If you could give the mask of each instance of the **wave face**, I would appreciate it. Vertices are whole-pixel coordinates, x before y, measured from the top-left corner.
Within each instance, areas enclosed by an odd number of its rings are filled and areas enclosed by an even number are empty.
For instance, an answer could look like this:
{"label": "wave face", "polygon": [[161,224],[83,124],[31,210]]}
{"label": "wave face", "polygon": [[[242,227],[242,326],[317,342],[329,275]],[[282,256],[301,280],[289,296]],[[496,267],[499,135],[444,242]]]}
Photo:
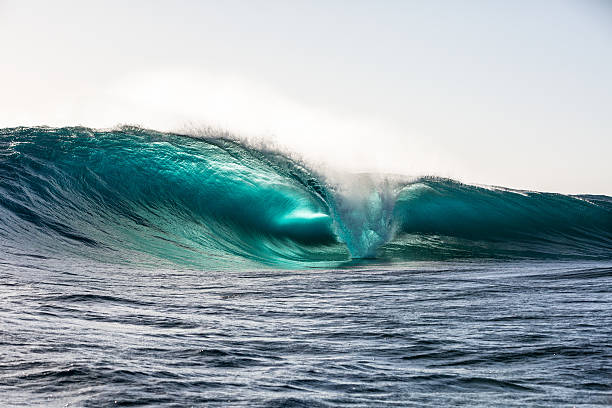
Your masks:
{"label": "wave face", "polygon": [[432,180],[424,179],[400,189],[395,203],[394,220],[397,227],[396,237],[386,248],[387,254],[397,253],[401,256],[444,258],[467,257],[511,258],[582,258],[605,259],[612,258],[612,198],[605,196],[571,196],[558,194],[522,191],[498,188],[487,188],[467,185],[448,180]]}
{"label": "wave face", "polygon": [[290,266],[338,264],[354,258],[379,258],[394,260],[469,258],[612,258],[612,198],[603,196],[571,196],[470,186],[450,180],[429,178],[407,181],[366,175],[356,176],[347,185],[333,185],[300,164],[280,154],[251,148],[223,137],[197,138],[127,127],[105,132],[84,128],[16,128],[0,130],[0,245],[6,254],[60,257],[85,257],[108,261],[158,265],[161,261],[203,267],[232,267],[262,264]]}

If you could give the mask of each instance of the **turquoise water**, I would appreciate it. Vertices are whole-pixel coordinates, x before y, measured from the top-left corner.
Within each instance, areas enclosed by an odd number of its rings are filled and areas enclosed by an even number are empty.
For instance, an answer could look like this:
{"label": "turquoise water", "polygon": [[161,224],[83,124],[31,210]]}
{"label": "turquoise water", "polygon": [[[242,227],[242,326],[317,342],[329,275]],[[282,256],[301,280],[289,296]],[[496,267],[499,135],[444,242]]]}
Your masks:
{"label": "turquoise water", "polygon": [[217,137],[195,138],[134,128],[104,131],[81,128],[17,128],[0,130],[0,205],[3,239],[18,252],[28,247],[39,253],[60,253],[133,264],[167,262],[205,267],[267,264],[292,267],[337,265],[355,258],[374,258],[405,261],[466,258],[525,259],[610,259],[612,250],[612,198],[603,196],[573,196],[473,186],[446,179],[422,178],[413,180],[356,175],[351,183],[360,190],[356,194],[280,154],[249,148],[235,141]]}
{"label": "turquoise water", "polygon": [[252,148],[216,134],[197,138],[130,127],[106,131],[81,128],[17,128],[0,130],[0,404],[4,406],[421,406],[604,406],[612,403],[612,198],[604,196],[574,196],[469,185],[448,179],[359,174],[337,182],[280,153]]}

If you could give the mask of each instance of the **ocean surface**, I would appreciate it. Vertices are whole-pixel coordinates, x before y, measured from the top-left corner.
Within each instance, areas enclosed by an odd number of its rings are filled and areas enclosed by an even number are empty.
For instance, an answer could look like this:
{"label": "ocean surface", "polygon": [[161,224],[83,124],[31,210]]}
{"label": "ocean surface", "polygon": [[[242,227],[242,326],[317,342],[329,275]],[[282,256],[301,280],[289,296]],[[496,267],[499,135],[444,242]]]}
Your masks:
{"label": "ocean surface", "polygon": [[464,184],[450,179],[364,174],[342,177],[321,175],[289,155],[245,144],[219,132],[188,136],[130,127],[113,129],[23,128],[0,129],[0,406],[259,406],[282,407],[352,406],[612,406],[612,197],[591,195],[565,195]]}

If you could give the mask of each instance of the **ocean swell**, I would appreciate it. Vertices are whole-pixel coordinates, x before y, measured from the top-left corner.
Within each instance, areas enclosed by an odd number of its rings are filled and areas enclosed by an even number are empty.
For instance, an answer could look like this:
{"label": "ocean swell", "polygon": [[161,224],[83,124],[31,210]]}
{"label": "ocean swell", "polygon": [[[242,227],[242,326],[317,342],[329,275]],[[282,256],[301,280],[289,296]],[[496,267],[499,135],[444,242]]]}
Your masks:
{"label": "ocean swell", "polygon": [[13,128],[0,130],[0,245],[6,254],[30,253],[36,256],[83,257],[107,261],[156,265],[160,262],[187,264],[198,268],[261,264],[290,266],[339,264],[353,258],[378,258],[397,260],[467,258],[612,258],[612,199],[601,196],[571,196],[465,185],[448,179],[424,178],[409,181],[369,175],[354,176],[349,183],[342,185],[326,182],[326,178],[281,154],[253,148],[227,138],[211,135],[199,138],[129,127],[106,131],[83,128]]}

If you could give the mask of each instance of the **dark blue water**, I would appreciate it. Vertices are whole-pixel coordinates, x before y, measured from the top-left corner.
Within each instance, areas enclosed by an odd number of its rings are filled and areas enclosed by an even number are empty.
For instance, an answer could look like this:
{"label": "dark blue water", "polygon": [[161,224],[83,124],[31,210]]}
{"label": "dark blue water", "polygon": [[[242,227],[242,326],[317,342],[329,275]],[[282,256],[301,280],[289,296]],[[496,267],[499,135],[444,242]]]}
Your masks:
{"label": "dark blue water", "polygon": [[0,268],[0,398],[4,406],[34,405],[49,406],[384,406],[604,406],[612,404],[612,263],[601,262],[443,262],[353,265],[337,269],[220,271],[179,269],[138,269],[56,259],[41,259],[23,254],[4,259]]}
{"label": "dark blue water", "polygon": [[105,131],[85,128],[0,128],[0,406],[264,406],[293,407],[340,406],[581,406],[612,405],[612,197],[589,195],[576,196],[468,185],[453,180],[362,174],[337,182],[278,152],[255,149],[219,134],[193,137],[128,127]]}

